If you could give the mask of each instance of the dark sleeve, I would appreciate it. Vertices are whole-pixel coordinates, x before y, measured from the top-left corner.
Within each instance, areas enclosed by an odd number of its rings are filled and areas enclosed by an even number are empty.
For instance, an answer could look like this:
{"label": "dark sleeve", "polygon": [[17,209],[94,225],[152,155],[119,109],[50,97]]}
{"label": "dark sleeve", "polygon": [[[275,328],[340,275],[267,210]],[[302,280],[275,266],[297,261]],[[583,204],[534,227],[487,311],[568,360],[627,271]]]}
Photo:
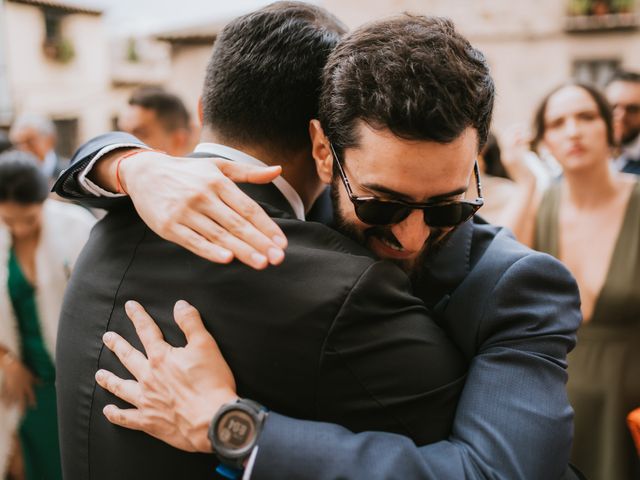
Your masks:
{"label": "dark sleeve", "polygon": [[94,138],[82,145],[75,153],[71,160],[68,168],[61,173],[54,185],[52,190],[61,197],[79,202],[83,205],[91,207],[109,209],[115,208],[129,203],[128,198],[116,198],[96,197],[85,191],[81,186],[78,180],[78,176],[98,153],[105,147],[117,144],[131,144],[145,146],[142,142],[132,135],[122,132],[111,132]]}
{"label": "dark sleeve", "polygon": [[452,433],[448,440],[421,447],[415,446],[408,438],[387,433],[371,432],[356,434],[336,425],[293,420],[272,413],[259,440],[259,449],[251,479],[306,478],[311,473],[314,478],[384,479],[390,478],[437,479],[559,479],[567,466],[572,436],[572,411],[566,395],[566,356],[575,344],[575,332],[581,320],[577,287],[571,275],[556,261],[548,256],[531,254],[513,264],[487,292],[486,303],[477,306],[482,320],[479,349],[472,362],[456,416]]}
{"label": "dark sleeve", "polygon": [[450,433],[455,413],[456,403],[464,384],[467,367],[464,356],[429,315],[422,301],[411,294],[412,288],[408,277],[396,266],[387,262],[378,261],[370,266],[360,277],[346,298],[332,325],[325,341],[318,375],[317,396],[317,419],[338,423],[354,431],[377,430],[405,434],[418,444],[425,444],[446,438]]}

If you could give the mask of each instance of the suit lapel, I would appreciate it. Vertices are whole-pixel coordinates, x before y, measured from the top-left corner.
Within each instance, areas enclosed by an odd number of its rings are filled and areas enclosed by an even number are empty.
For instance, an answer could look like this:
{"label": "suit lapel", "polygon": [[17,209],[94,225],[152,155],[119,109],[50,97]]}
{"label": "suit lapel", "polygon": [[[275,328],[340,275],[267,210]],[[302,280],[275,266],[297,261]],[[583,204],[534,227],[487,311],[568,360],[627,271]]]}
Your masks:
{"label": "suit lapel", "polygon": [[467,222],[454,231],[446,241],[445,245],[433,256],[428,258],[418,279],[414,281],[414,292],[430,307],[437,313],[445,308],[451,293],[459,286],[471,270],[471,251],[474,229],[474,219]]}

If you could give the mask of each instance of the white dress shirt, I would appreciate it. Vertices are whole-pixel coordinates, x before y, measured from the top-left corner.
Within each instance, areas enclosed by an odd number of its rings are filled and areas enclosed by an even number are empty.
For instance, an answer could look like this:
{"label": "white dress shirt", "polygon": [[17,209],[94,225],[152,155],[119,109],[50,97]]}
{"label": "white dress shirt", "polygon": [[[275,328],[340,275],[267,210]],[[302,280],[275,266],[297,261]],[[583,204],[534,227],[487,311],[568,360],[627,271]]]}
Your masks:
{"label": "white dress shirt", "polygon": [[[80,174],[78,178],[81,186],[87,193],[97,197],[120,197],[125,195],[107,191],[100,187],[86,177],[93,168],[96,162],[106,154],[116,149],[130,147],[149,149],[148,147],[135,144],[122,143],[107,146],[100,150]],[[213,156],[219,157],[245,164],[266,167],[265,163],[245,153],[230,147],[213,143],[201,143],[196,146],[194,152],[199,153],[207,153]],[[300,220],[305,220],[305,210],[304,205],[300,197],[293,187],[281,176],[277,176],[272,182],[287,200],[291,206],[296,218]]]}
{"label": "white dress shirt", "polygon": [[622,148],[621,154],[614,160],[614,165],[616,170],[621,171],[626,165],[630,160],[640,160],[640,133],[636,138],[628,144]]}

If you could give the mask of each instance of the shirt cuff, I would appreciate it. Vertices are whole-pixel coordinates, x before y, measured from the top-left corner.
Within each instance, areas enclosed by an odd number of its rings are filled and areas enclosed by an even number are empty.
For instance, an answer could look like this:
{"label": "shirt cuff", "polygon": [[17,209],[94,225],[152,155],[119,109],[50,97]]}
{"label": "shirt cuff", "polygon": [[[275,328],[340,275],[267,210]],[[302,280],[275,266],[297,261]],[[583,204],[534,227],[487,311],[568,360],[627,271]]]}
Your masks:
{"label": "shirt cuff", "polygon": [[87,193],[97,197],[102,197],[117,198],[127,196],[124,194],[110,192],[100,187],[87,178],[96,162],[108,153],[117,149],[126,148],[137,148],[151,150],[149,147],[143,145],[131,143],[119,143],[106,146],[98,151],[98,152],[81,172],[78,177],[78,181],[81,188]]}
{"label": "shirt cuff", "polygon": [[250,480],[250,479],[255,462],[257,455],[259,447],[259,446],[256,445],[253,449],[251,454],[249,458],[243,475],[242,480]]}

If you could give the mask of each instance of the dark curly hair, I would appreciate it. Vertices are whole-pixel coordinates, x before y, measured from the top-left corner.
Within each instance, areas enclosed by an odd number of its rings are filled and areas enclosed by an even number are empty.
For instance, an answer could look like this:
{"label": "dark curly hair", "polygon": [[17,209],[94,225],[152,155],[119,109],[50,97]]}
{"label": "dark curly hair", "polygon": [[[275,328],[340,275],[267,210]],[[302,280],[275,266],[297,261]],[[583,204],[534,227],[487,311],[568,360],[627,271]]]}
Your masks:
{"label": "dark curly hair", "polygon": [[48,181],[44,174],[41,172],[37,158],[31,154],[25,152],[14,150],[9,150],[0,154],[0,202],[11,202],[23,205],[42,203],[47,199],[49,192]]}
{"label": "dark curly hair", "polygon": [[360,119],[376,129],[386,128],[401,138],[449,143],[454,140],[469,126],[478,131],[479,149],[486,143],[494,103],[495,89],[485,57],[456,31],[453,23],[447,18],[404,15],[368,24],[345,37],[331,55],[325,68],[320,108],[320,121],[326,134],[338,149],[358,146],[354,127]]}

